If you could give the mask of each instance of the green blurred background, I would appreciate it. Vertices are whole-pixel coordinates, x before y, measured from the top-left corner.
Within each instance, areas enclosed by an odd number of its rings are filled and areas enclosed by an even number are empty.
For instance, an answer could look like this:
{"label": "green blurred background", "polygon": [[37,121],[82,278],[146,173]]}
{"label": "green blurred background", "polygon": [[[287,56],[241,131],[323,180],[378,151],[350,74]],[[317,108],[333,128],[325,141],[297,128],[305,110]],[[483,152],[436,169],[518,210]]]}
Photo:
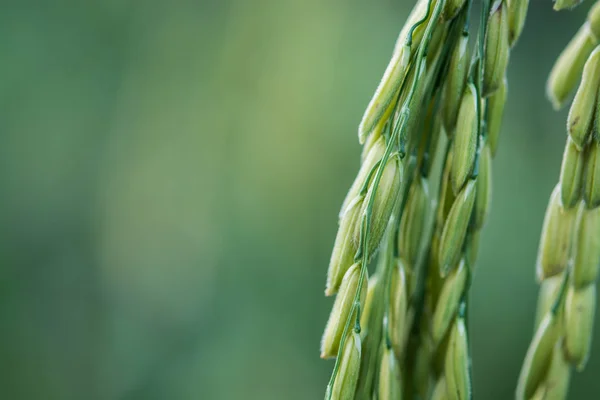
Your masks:
{"label": "green blurred background", "polygon": [[[0,13],[0,399],[321,399],[333,362],[318,359],[319,339],[333,300],[323,296],[325,274],[336,229],[337,211],[358,167],[360,149],[356,137],[357,124],[381,76],[413,0],[377,0],[81,1],[3,0]],[[537,290],[534,267],[540,230],[548,197],[557,179],[565,136],[566,110],[555,114],[544,97],[545,79],[555,58],[583,20],[590,3],[573,12],[553,13],[550,1],[532,0],[527,26],[511,58],[509,73],[510,91],[499,152],[494,164],[493,210],[483,234],[471,313],[475,393],[477,399],[511,399],[521,363],[531,336]],[[588,369],[572,379],[572,399],[599,398],[600,332],[598,328]]]}

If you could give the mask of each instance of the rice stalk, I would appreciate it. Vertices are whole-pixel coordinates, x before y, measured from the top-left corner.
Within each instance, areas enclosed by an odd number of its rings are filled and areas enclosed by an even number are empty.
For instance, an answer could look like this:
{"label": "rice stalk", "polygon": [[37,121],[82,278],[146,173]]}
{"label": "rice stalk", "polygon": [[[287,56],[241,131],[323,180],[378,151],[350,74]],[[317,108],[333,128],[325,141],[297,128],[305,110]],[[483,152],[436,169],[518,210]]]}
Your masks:
{"label": "rice stalk", "polygon": [[[327,275],[326,295],[337,295],[322,341],[322,357],[336,357],[325,398],[370,399],[429,397],[434,388],[439,398],[471,398],[469,342],[467,328],[468,293],[479,237],[490,207],[492,158],[495,153],[506,94],[505,73],[510,49],[522,31],[528,2],[500,0],[484,6],[477,50],[470,51],[468,32],[472,0],[418,0],[400,33],[389,64],[359,126],[359,143],[364,144],[359,172],[343,202],[338,218],[339,225]],[[377,271],[368,278],[369,264],[378,252]]]}
{"label": "rice stalk", "polygon": [[581,74],[581,82],[570,109],[567,126],[568,139],[565,147],[559,181],[552,194],[543,225],[537,264],[537,274],[541,284],[536,321],[536,333],[527,353],[520,375],[516,395],[517,400],[534,398],[559,400],[566,398],[572,369],[583,371],[589,357],[596,302],[596,283],[600,266],[600,203],[597,198],[600,187],[598,176],[598,142],[597,127],[599,123],[600,46],[595,46],[600,18],[600,2],[595,4],[589,13],[587,22],[559,58],[549,78],[550,98],[555,105],[561,103]]}

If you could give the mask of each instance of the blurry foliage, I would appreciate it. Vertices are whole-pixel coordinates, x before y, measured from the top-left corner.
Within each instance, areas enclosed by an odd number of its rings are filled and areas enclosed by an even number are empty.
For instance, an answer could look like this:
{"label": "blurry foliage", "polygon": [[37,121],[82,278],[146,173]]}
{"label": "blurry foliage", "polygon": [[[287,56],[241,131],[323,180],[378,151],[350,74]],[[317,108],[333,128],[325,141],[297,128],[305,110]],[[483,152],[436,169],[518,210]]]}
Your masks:
{"label": "blurry foliage", "polygon": [[[357,168],[359,150],[355,129],[386,62],[412,1],[165,1],[7,1],[0,5],[0,327],[0,397],[10,399],[321,399],[333,363],[318,359],[319,339],[332,300],[323,296],[324,278],[335,230],[337,210]],[[545,79],[555,57],[584,18],[585,8],[571,13],[553,13],[549,2],[533,2],[524,35],[511,57],[509,100],[494,176],[493,210],[484,232],[473,292],[472,331],[475,395],[483,399],[510,399],[532,330],[536,292],[534,269],[538,239],[547,198],[557,178],[565,135],[565,112],[554,113],[544,97]],[[600,365],[600,337],[597,333],[589,369],[572,380],[572,399],[600,392],[600,383],[593,378]]]}

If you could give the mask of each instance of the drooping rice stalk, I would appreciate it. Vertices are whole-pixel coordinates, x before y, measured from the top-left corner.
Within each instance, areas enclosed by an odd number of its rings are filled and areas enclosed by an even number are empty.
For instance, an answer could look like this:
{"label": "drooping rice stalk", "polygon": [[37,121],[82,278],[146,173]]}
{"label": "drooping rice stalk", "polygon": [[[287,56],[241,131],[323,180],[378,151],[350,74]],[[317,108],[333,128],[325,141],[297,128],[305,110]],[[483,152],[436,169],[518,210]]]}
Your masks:
{"label": "drooping rice stalk", "polygon": [[[505,74],[510,47],[516,42],[523,28],[528,0],[484,1],[479,37],[474,50],[469,49],[471,0],[418,0],[398,38],[391,60],[359,126],[359,142],[364,145],[360,170],[343,203],[339,216],[339,227],[328,271],[326,295],[337,295],[322,341],[322,358],[337,357],[326,393],[326,399],[399,399],[426,398],[471,399],[468,329],[468,296],[479,236],[490,206],[492,158],[496,151],[506,92]],[[369,278],[368,265],[379,250],[377,269]]]}
{"label": "drooping rice stalk", "polygon": [[[537,276],[541,286],[539,295],[535,334],[525,358],[519,379],[516,395],[517,399],[566,399],[572,368],[583,370],[589,357],[596,302],[596,282],[600,265],[600,174],[599,141],[600,105],[598,93],[600,89],[600,28],[600,1],[591,8],[586,22],[559,57],[551,73],[548,84],[548,94],[555,107],[562,105],[577,83],[581,79],[570,109],[567,124],[568,135],[563,157],[559,181],[552,193],[546,212],[537,260]],[[561,8],[578,4],[577,2],[558,2],[554,8]]]}

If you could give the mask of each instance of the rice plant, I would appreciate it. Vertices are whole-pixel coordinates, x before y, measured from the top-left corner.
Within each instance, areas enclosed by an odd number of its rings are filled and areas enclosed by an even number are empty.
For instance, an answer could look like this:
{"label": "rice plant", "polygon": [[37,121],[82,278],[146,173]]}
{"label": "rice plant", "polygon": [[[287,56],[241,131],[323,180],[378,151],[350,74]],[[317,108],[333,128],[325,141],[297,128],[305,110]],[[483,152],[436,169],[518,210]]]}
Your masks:
{"label": "rice plant", "polygon": [[[529,0],[483,0],[477,16],[471,0],[417,0],[399,35],[389,63],[358,127],[358,138],[363,147],[360,169],[342,204],[338,221],[339,225],[328,270],[325,294],[336,297],[321,343],[321,358],[336,358],[324,399],[472,399],[469,317],[469,292],[475,276],[479,239],[491,205],[493,160],[496,155],[508,85],[506,75],[511,49],[517,43],[525,24]],[[549,79],[548,94],[555,107],[562,106],[581,78],[567,121],[568,136],[559,182],[551,197],[542,232],[537,267],[541,287],[535,335],[524,362],[516,393],[516,399],[566,399],[571,365],[581,370],[588,358],[596,297],[595,283],[600,262],[600,150],[598,90],[600,83],[600,2],[589,13],[588,19],[557,61]],[[555,1],[556,10],[574,7],[579,0]],[[477,33],[471,26],[477,17]]]}
{"label": "rice plant", "polygon": [[[570,108],[567,121],[567,139],[558,183],[552,193],[546,212],[537,260],[537,276],[541,286],[538,302],[535,333],[522,367],[516,394],[517,399],[566,399],[572,369],[583,371],[589,356],[596,302],[596,284],[600,259],[600,192],[598,149],[599,145],[598,124],[598,89],[600,85],[600,17],[600,3],[596,3],[590,11],[586,21],[556,62],[548,82],[548,95],[556,108],[560,108],[580,80],[579,85]],[[577,3],[556,1],[555,8],[573,7]]]}

